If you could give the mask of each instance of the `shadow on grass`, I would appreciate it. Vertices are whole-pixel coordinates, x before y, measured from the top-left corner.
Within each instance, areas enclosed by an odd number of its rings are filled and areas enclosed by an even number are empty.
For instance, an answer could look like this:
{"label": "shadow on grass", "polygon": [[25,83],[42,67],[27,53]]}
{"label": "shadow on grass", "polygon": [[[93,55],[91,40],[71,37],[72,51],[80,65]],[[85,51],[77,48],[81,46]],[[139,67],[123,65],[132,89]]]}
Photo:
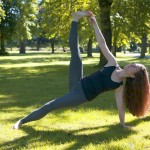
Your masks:
{"label": "shadow on grass", "polygon": [[130,122],[131,127],[132,126],[135,126],[141,123],[150,121],[150,116],[146,116],[145,118],[140,118],[142,119],[138,118]]}
{"label": "shadow on grass", "polygon": [[[30,149],[34,148],[34,142],[36,146],[37,141],[40,145],[44,145],[45,144],[50,146],[51,145],[59,146],[61,142],[62,145],[63,144],[74,143],[69,145],[66,149],[67,150],[81,149],[85,146],[86,146],[90,144],[96,145],[94,146],[99,145],[104,142],[106,144],[110,143],[111,140],[115,141],[124,139],[131,135],[136,134],[137,134],[138,130],[130,129],[124,129],[118,124],[114,124],[116,125],[99,126],[87,128],[83,128],[75,130],[71,129],[72,130],[65,130],[61,129],[53,130],[49,127],[42,127],[49,131],[46,131],[36,130],[32,127],[25,125],[20,129],[25,132],[26,136],[24,136],[20,138],[15,139],[12,141],[6,142],[1,145],[1,150],[5,150],[7,146],[7,150],[16,149],[27,148],[27,150],[29,145]],[[136,119],[130,122],[129,121],[129,125],[135,126],[146,121],[150,121],[150,116],[142,119]],[[150,136],[149,135],[148,135],[143,138],[148,139],[150,138]],[[85,134],[85,132],[89,132],[92,134]],[[93,130],[95,132],[91,133]],[[16,130],[13,131],[16,132]]]}
{"label": "shadow on grass", "polygon": [[[12,67],[14,64],[18,64],[31,63],[43,63],[47,62],[50,63],[56,61],[57,61],[57,59],[55,55],[50,56],[44,55],[40,56],[36,55],[32,55],[34,56],[32,59],[30,55],[29,55],[30,57],[28,57],[28,55],[23,57],[19,56],[20,59],[16,59],[12,57],[9,58],[8,56],[7,61],[5,59],[1,60],[1,64],[2,64],[4,65],[10,63],[8,64],[12,64]],[[69,58],[67,57],[62,57],[64,56],[60,57],[59,55],[59,61],[69,61]]]}
{"label": "shadow on grass", "polygon": [[[40,131],[36,130],[33,128],[28,126],[24,126],[22,129],[27,135],[9,142],[7,142],[1,145],[2,150],[6,148],[7,146],[7,150],[22,148],[28,148],[28,144],[30,147],[30,148],[34,148],[34,146],[32,147],[29,145],[38,142],[43,142],[47,141],[49,142],[45,144],[48,145],[54,145],[58,146],[61,144],[75,143],[65,149],[68,150],[81,149],[81,148],[90,144],[97,145],[102,143],[103,142],[108,143],[112,140],[120,140],[125,138],[132,134],[136,134],[136,131],[133,130],[123,129],[117,125],[111,125],[109,126],[101,126],[86,128],[79,129],[75,130],[71,130],[67,131],[66,130],[46,131]],[[82,131],[87,132],[85,131],[89,131],[90,130],[97,130],[96,134],[95,132],[91,134],[82,134]],[[104,131],[97,131],[102,128],[103,128]],[[112,135],[111,137],[109,136]]]}

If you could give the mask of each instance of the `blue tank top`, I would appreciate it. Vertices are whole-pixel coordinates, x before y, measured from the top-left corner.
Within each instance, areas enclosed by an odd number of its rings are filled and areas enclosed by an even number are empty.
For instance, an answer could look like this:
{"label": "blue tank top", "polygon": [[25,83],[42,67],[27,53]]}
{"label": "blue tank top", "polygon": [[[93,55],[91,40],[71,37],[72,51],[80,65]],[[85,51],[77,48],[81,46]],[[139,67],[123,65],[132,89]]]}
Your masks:
{"label": "blue tank top", "polygon": [[115,82],[111,80],[111,76],[113,72],[116,68],[116,66],[111,66],[107,67],[104,67],[100,70],[99,70],[92,74],[81,79],[81,83],[83,88],[83,90],[87,99],[88,100],[90,101],[91,100],[101,93],[106,91],[113,90],[117,88],[124,83],[122,82]]}

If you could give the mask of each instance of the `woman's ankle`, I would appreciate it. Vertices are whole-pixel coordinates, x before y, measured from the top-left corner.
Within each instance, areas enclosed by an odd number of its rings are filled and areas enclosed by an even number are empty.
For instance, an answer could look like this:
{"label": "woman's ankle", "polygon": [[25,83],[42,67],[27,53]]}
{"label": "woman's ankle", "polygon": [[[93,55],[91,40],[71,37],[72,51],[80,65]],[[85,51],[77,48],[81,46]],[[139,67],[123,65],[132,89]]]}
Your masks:
{"label": "woman's ankle", "polygon": [[77,22],[79,21],[81,17],[76,14],[76,12],[72,13],[72,21]]}

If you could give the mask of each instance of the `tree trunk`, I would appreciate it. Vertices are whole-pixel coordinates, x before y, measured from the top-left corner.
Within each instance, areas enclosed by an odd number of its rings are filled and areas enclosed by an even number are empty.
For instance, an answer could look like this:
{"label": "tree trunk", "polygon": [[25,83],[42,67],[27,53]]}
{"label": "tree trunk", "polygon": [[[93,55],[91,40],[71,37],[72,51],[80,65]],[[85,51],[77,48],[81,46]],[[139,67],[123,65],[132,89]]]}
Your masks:
{"label": "tree trunk", "polygon": [[6,54],[5,49],[5,43],[4,45],[5,41],[5,40],[3,32],[1,30],[0,35],[0,43],[1,41],[0,45],[1,49],[0,47],[0,55],[5,55]]}
{"label": "tree trunk", "polygon": [[150,39],[148,43],[149,51],[149,55],[150,53]]}
{"label": "tree trunk", "polygon": [[[110,11],[112,3],[110,0],[98,0],[100,9],[100,20],[101,30],[104,37],[107,45],[109,49],[110,50],[111,50],[112,36],[111,26],[110,15]],[[100,59],[99,66],[102,67],[107,63],[107,61],[103,54],[100,51]]]}
{"label": "tree trunk", "polygon": [[141,54],[140,58],[145,58],[145,56],[147,45],[147,35],[145,35],[147,34],[143,35],[141,41],[142,39],[142,46],[141,44],[142,49],[141,50]]}
{"label": "tree trunk", "polygon": [[51,42],[52,53],[54,53],[55,49],[54,51],[54,42]]}
{"label": "tree trunk", "polygon": [[112,54],[116,57],[117,43],[117,41],[119,33],[119,28],[118,31],[116,27],[114,30],[114,39],[112,49]]}
{"label": "tree trunk", "polygon": [[52,53],[54,53],[55,49],[54,50],[55,42],[54,38],[50,40],[51,45]]}
{"label": "tree trunk", "polygon": [[87,49],[87,57],[92,57],[92,45],[93,39],[91,38],[93,37],[89,38]]}
{"label": "tree trunk", "polygon": [[65,46],[63,44],[63,52],[66,52]]}
{"label": "tree trunk", "polygon": [[26,53],[25,46],[25,41],[23,40],[21,41],[20,42],[20,54],[25,54]]}
{"label": "tree trunk", "polygon": [[36,43],[36,47],[38,52],[40,49],[40,38],[37,38]]}

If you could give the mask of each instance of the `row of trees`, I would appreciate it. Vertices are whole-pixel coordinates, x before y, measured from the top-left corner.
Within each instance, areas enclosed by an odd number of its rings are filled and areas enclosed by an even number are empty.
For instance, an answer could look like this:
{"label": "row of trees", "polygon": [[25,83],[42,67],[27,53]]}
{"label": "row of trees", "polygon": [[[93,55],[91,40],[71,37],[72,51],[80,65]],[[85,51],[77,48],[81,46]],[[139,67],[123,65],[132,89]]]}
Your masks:
{"label": "row of trees", "polygon": [[[92,0],[59,0],[38,0],[0,0],[0,54],[5,54],[5,44],[15,42],[19,43],[20,49],[20,53],[25,53],[25,40],[36,39],[37,43],[37,47],[39,50],[40,42],[41,37],[48,39],[51,44],[54,53],[54,46],[56,39],[60,40],[63,47],[67,44],[68,38],[71,19],[71,12],[79,10],[91,10],[96,16],[99,24],[108,46],[115,56],[117,47],[129,45],[130,41],[131,42],[141,43],[141,58],[145,57],[146,50],[148,38],[150,38],[150,0]],[[93,41],[95,41],[95,37],[90,25],[85,18],[80,23],[80,30],[79,30],[81,46],[87,44],[88,56],[92,56],[91,50]],[[100,65],[104,65],[106,61],[101,53]]]}

